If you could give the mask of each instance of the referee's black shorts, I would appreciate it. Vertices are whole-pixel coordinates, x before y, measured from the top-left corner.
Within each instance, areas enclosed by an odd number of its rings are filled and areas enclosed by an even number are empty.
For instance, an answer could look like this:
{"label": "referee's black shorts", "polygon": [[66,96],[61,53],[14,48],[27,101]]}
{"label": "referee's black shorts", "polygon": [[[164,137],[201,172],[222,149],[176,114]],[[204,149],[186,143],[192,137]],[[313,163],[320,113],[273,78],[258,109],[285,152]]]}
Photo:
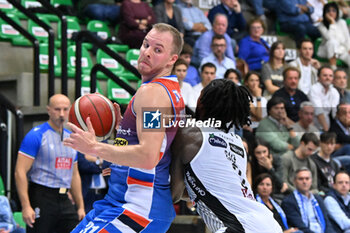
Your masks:
{"label": "referee's black shorts", "polygon": [[60,233],[71,232],[74,228],[79,222],[77,212],[75,207],[72,203],[67,194],[68,190],[64,190],[57,188],[50,188],[37,184],[31,182],[29,185],[29,197],[31,205],[36,215],[35,223],[33,229],[27,226],[26,231],[28,233]]}

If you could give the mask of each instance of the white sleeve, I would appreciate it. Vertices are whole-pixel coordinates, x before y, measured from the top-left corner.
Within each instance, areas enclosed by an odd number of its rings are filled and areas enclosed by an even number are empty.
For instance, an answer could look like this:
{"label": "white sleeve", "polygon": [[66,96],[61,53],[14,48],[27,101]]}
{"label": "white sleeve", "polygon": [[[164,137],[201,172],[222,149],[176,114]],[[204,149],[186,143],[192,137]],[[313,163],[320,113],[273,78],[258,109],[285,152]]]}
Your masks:
{"label": "white sleeve", "polygon": [[327,196],[324,201],[324,203],[330,216],[338,225],[342,230],[346,230],[350,229],[350,220],[343,211],[340,207],[336,200],[333,197]]}

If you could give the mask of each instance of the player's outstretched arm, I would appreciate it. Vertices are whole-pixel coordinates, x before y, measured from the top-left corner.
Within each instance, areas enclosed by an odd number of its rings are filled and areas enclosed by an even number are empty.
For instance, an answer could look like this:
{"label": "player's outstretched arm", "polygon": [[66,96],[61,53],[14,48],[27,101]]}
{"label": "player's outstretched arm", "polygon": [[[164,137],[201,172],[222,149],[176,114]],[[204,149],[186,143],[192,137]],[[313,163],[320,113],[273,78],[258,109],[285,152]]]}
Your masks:
{"label": "player's outstretched arm", "polygon": [[89,118],[87,120],[88,131],[84,131],[72,124],[68,123],[72,130],[70,137],[64,140],[64,145],[72,148],[82,153],[97,156],[107,161],[121,165],[147,169],[152,169],[159,163],[159,154],[165,132],[165,128],[155,130],[143,129],[143,112],[144,108],[162,109],[162,114],[169,115],[173,114],[172,106],[168,95],[165,89],[160,84],[150,84],[140,87],[136,94],[133,107],[136,114],[137,133],[140,144],[121,147],[118,147],[104,143],[97,142],[96,140],[95,133]]}
{"label": "player's outstretched arm", "polygon": [[174,204],[182,199],[186,201],[187,196],[183,196],[185,190],[184,175],[184,165],[190,162],[198,152],[202,144],[203,137],[200,130],[196,127],[192,127],[188,128],[179,128],[179,129],[174,140],[171,148],[172,154],[172,161],[170,169],[171,179],[171,183],[172,197]]}

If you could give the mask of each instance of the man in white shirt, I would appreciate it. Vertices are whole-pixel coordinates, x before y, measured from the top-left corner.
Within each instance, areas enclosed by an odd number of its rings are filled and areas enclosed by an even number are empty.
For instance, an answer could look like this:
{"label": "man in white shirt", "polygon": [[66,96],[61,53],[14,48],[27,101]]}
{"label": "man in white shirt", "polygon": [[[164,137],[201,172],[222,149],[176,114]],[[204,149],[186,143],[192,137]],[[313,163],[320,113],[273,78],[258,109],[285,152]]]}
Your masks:
{"label": "man in white shirt", "polygon": [[216,67],[216,78],[223,78],[226,71],[226,70],[231,68],[235,69],[236,67],[235,61],[225,55],[226,47],[227,47],[227,43],[224,36],[220,35],[214,35],[212,40],[211,47],[211,51],[212,51],[208,56],[203,58],[201,64],[201,66],[206,63],[210,62],[214,64]]}
{"label": "man in white shirt", "polygon": [[315,59],[312,58],[314,51],[314,47],[312,41],[308,38],[304,38],[301,42],[299,46],[299,57],[295,60],[289,63],[290,66],[293,66],[299,68],[301,75],[298,88],[302,91],[307,95],[309,92],[311,85],[315,84],[317,81],[317,71],[320,67],[320,62]]}
{"label": "man in white shirt", "polygon": [[333,71],[331,67],[326,65],[319,68],[318,73],[318,82],[311,86],[310,93],[309,91],[308,97],[314,105],[315,109],[315,123],[316,127],[322,131],[328,131],[330,126],[330,113],[333,119],[336,114],[336,108],[339,103],[340,97],[338,91],[334,88],[332,84],[333,80]]}
{"label": "man in white shirt", "polygon": [[208,85],[211,81],[215,79],[216,70],[216,66],[212,63],[206,63],[201,66],[201,75],[200,73],[201,78],[201,82],[194,86],[193,89],[193,97],[195,102],[197,102],[198,98],[200,95],[202,89]]}

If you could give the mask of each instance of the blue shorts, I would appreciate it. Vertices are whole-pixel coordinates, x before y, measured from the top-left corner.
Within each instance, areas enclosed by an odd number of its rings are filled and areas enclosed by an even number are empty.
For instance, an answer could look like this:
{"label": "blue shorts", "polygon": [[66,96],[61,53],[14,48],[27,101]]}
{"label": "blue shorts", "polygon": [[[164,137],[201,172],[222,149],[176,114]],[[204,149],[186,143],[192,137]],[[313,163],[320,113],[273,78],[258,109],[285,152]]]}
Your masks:
{"label": "blue shorts", "polygon": [[157,233],[162,233],[167,231],[171,225],[171,221],[162,220],[154,219],[148,219],[142,216],[120,207],[112,205],[104,199],[99,201],[95,202],[94,209],[90,211],[82,221],[72,232],[73,233],[129,233],[140,232],[144,233],[148,232]]}

